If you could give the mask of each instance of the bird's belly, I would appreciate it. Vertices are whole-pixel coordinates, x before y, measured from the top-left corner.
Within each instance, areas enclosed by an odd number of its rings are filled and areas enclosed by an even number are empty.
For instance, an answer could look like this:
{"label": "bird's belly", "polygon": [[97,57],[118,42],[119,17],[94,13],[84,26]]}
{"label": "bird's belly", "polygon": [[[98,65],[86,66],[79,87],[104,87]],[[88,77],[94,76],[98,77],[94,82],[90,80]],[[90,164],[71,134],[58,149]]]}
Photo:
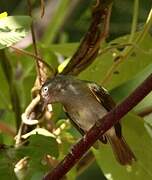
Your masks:
{"label": "bird's belly", "polygon": [[107,111],[104,107],[100,106],[101,107],[93,107],[95,108],[91,107],[92,108],[88,107],[84,107],[77,111],[73,112],[69,112],[69,114],[72,119],[79,127],[85,131],[87,131],[94,125],[96,121],[102,118],[107,112]]}

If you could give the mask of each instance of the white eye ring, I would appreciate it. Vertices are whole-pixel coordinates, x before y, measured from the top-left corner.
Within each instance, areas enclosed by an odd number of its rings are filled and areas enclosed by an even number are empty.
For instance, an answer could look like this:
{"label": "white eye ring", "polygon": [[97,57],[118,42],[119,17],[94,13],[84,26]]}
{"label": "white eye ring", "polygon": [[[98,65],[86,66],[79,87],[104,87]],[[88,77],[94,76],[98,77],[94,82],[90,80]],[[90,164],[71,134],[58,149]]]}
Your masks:
{"label": "white eye ring", "polygon": [[46,86],[44,87],[43,88],[43,93],[47,93],[48,91],[48,87]]}

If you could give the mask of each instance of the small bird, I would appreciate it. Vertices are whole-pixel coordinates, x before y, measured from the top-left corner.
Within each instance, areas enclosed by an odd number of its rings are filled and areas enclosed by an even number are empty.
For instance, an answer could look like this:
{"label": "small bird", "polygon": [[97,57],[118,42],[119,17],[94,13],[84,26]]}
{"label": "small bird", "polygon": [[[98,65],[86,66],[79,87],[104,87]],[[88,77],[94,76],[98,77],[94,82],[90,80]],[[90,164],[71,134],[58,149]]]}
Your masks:
{"label": "small bird", "polygon": [[[62,104],[69,118],[74,125],[79,131],[83,136],[95,123],[95,122],[102,118],[107,112],[114,108],[115,104],[113,100],[107,91],[102,87],[93,82],[76,79],[75,77],[68,75],[57,75],[57,76],[46,81],[42,87],[40,93],[43,100],[45,104],[50,104],[58,102]],[[108,141],[111,145],[114,153],[118,162],[122,165],[130,165],[136,160],[135,156],[127,144],[122,135],[120,123],[117,123],[103,135],[100,139],[105,145]]]}

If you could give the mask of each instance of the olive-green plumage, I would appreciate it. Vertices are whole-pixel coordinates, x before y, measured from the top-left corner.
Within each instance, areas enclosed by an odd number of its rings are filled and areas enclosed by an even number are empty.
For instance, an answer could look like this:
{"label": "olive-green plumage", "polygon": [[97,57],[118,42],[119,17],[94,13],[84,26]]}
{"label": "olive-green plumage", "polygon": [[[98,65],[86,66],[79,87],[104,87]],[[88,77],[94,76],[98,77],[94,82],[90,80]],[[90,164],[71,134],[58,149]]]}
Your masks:
{"label": "olive-green plumage", "polygon": [[[57,75],[57,76],[47,81],[43,86],[41,90],[41,95],[43,99],[46,104],[59,102],[63,105],[66,112],[72,122],[79,131],[83,134],[87,132],[95,123],[95,122],[103,117],[106,113],[112,109],[115,105],[114,101],[105,89],[92,82],[79,80],[72,76],[64,75]],[[133,153],[125,141],[122,135],[120,123],[118,123],[104,134],[100,139],[104,144],[108,141],[111,145],[115,155],[120,164],[125,165],[130,164],[136,159]]]}

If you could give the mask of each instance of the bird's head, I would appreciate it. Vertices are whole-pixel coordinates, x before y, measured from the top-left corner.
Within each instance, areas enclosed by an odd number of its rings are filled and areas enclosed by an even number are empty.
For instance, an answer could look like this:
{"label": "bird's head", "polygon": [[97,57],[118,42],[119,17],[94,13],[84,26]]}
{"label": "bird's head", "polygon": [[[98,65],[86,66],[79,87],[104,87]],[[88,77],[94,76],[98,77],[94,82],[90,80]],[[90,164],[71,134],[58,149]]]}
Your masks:
{"label": "bird's head", "polygon": [[48,104],[50,103],[61,102],[65,100],[65,98],[69,97],[73,92],[74,94],[75,86],[72,84],[76,81],[72,76],[58,75],[56,77],[49,79],[44,83],[41,89],[40,93],[42,98],[44,102]]}

